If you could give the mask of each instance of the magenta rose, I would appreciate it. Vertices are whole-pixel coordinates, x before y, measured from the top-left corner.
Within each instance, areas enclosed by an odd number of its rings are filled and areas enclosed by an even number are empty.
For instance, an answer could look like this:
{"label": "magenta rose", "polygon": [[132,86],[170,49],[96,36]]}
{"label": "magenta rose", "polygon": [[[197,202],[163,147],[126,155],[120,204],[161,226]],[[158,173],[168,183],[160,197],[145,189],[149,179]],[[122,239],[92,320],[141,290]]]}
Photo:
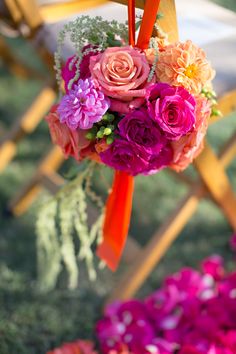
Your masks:
{"label": "magenta rose", "polygon": [[139,148],[136,144],[127,141],[122,139],[117,138],[108,149],[100,154],[101,161],[107,165],[117,170],[125,171],[129,174],[134,176],[140,173],[147,168],[148,164],[148,158],[149,156],[144,149]]}
{"label": "magenta rose", "polygon": [[[91,76],[89,68],[90,57],[95,55],[96,53],[96,46],[87,45],[83,48],[82,53],[86,51],[90,50],[87,54],[83,55],[82,59],[79,65],[80,73],[80,75],[78,79],[73,84],[72,89],[76,83],[78,83],[79,78],[80,79],[86,80],[85,79],[90,77]],[[68,58],[65,65],[62,69],[62,77],[64,81],[65,85],[65,89],[68,94],[69,89],[68,87],[70,80],[74,78],[76,74],[76,67],[78,59],[76,59],[76,56],[71,56],[73,57]]]}
{"label": "magenta rose", "polygon": [[[90,58],[90,68],[91,74],[98,86],[100,86],[105,95],[111,98],[111,110],[127,113],[131,109],[141,106],[144,101],[147,86],[149,86],[147,81],[150,70],[145,54],[138,49],[127,46],[125,47],[112,47],[108,48],[102,53]],[[116,110],[118,106],[120,110]]]}
{"label": "magenta rose", "polygon": [[173,152],[172,147],[168,144],[161,148],[161,150],[157,153],[151,154],[149,161],[148,167],[147,169],[142,171],[143,174],[145,175],[149,175],[154,174],[170,165],[173,159]]}
{"label": "magenta rose", "polygon": [[162,136],[160,131],[156,122],[150,118],[146,109],[139,109],[141,110],[136,110],[126,115],[118,124],[119,134],[121,136],[128,141],[135,143],[153,153],[159,153],[163,146],[166,145],[166,139]]}
{"label": "magenta rose", "polygon": [[170,167],[178,172],[184,170],[201,152],[204,146],[204,137],[205,137],[211,112],[211,106],[209,101],[203,96],[196,97],[196,104],[195,115],[196,119],[195,126],[189,133],[177,140],[171,142],[174,153],[173,161]]}
{"label": "magenta rose", "polygon": [[152,118],[157,122],[160,128],[164,133],[166,137],[172,140],[176,140],[189,132],[194,126],[196,118],[195,117],[195,111],[196,103],[194,97],[185,89],[181,87],[175,87],[168,84],[163,83],[159,83],[154,85],[147,89],[147,93],[146,97],[148,108],[149,113]]}

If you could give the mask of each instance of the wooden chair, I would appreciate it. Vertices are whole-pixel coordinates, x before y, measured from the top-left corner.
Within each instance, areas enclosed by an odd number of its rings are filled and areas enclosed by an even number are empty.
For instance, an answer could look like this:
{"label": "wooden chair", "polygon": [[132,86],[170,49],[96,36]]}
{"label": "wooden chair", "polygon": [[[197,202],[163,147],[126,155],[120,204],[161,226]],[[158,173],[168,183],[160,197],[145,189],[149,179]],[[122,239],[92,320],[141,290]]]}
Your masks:
{"label": "wooden chair", "polygon": [[[225,215],[232,229],[236,230],[236,199],[233,190],[226,173],[226,167],[229,165],[236,154],[236,132],[226,144],[218,157],[210,146],[206,141],[204,152],[196,159],[194,164],[199,176],[199,182],[192,182],[183,175],[178,175],[182,181],[187,181],[191,188],[186,197],[179,203],[174,211],[168,218],[158,231],[156,231],[144,248],[140,248],[135,241],[130,242],[132,251],[130,252],[131,264],[128,270],[124,275],[109,299],[109,301],[116,299],[126,299],[133,296],[143,283],[154,267],[155,267],[172,243],[195,212],[199,202],[202,198],[209,197],[217,204]],[[55,158],[60,155],[59,148],[54,148],[51,152],[39,165],[38,169],[33,178],[25,187],[23,191],[10,203],[13,213],[18,215],[25,211],[29,206],[43,185],[54,193],[63,181],[55,172],[57,168],[60,164],[62,160]],[[175,6],[174,0],[162,0],[160,10],[165,16],[160,22],[161,27],[170,35],[171,42],[178,39],[178,31]],[[224,116],[235,110],[236,94],[236,90],[231,90],[223,94],[219,101],[219,106]],[[144,0],[140,0],[136,2],[138,7],[143,8],[144,4]],[[118,3],[127,4],[125,0],[117,0]]]}

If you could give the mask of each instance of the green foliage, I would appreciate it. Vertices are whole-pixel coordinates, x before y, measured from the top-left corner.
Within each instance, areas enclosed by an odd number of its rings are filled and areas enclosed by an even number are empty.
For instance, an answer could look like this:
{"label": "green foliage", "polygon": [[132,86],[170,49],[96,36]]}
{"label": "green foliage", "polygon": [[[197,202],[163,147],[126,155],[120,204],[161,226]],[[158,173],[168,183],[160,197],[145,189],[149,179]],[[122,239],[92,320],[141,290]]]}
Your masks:
{"label": "green foliage", "polygon": [[[62,267],[63,262],[69,276],[69,288],[73,289],[77,286],[79,273],[78,264],[78,259],[86,263],[90,279],[95,281],[96,273],[94,268],[92,247],[94,243],[101,238],[101,229],[103,218],[103,203],[100,197],[95,194],[91,188],[91,180],[95,165],[92,161],[83,172],[79,173],[75,179],[68,183],[54,196],[44,202],[40,209],[36,225],[38,256],[38,267],[40,288],[45,291],[52,290],[55,286]],[[88,222],[87,197],[100,208],[101,213],[89,230]],[[79,242],[79,250],[77,253],[76,242],[74,238],[74,232]]]}
{"label": "green foliage", "polygon": [[87,16],[80,16],[75,20],[67,23],[60,32],[58,38],[58,44],[57,51],[55,54],[55,66],[57,73],[57,79],[59,87],[61,87],[61,57],[62,49],[66,39],[70,39],[75,51],[75,59],[70,63],[71,67],[75,64],[77,69],[76,74],[73,79],[69,83],[69,88],[71,88],[73,84],[79,77],[79,65],[83,55],[86,55],[90,50],[89,48],[82,53],[83,47],[88,44],[94,45],[93,51],[101,51],[111,45],[116,46],[121,45],[120,41],[115,39],[114,33],[121,38],[127,43],[128,39],[128,29],[127,24],[118,23],[116,20],[109,21],[103,20],[102,17],[97,16],[94,18]]}

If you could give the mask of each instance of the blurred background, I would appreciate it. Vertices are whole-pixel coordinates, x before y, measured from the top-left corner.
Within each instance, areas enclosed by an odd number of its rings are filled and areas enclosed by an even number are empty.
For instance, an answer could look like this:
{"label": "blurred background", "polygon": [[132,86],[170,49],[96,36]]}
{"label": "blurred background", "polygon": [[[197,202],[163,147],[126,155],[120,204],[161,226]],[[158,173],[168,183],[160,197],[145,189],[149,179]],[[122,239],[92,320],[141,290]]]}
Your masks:
{"label": "blurred background", "polygon": [[[122,264],[117,273],[113,275],[108,269],[98,270],[97,280],[91,283],[82,263],[80,267],[79,288],[72,291],[67,289],[63,273],[56,289],[46,294],[39,294],[36,286],[37,274],[35,225],[38,208],[47,193],[44,189],[27,212],[18,217],[12,216],[8,209],[9,202],[33,174],[39,160],[51,146],[51,142],[46,123],[42,121],[34,132],[25,136],[17,145],[17,154],[0,174],[0,354],[41,354],[63,342],[79,338],[93,338],[93,322],[101,316],[104,299],[116,283],[126,266]],[[233,266],[229,249],[229,241],[232,231],[221,211],[209,200],[202,200],[193,216],[144,285],[138,295],[142,297],[158,287],[164,276],[185,266],[197,266],[202,258],[213,253],[223,255],[228,263],[229,268]],[[35,77],[34,72],[40,72],[43,78],[47,70],[32,46],[24,39],[12,36],[4,36],[4,40],[16,59],[32,69],[32,74],[24,78],[15,75],[5,64],[0,55],[0,137],[7,132],[15,119],[22,115],[40,91],[45,83],[44,79]],[[166,170],[156,175],[148,177],[137,177],[131,227],[130,232],[141,244],[145,244],[150,236],[173,210],[178,200],[185,195],[187,188]],[[222,121],[211,126],[208,132],[208,140],[217,152],[236,128],[236,112]],[[218,4],[236,13],[236,0],[214,0]],[[228,169],[229,178],[236,191],[236,160]],[[59,171],[63,176],[72,165],[73,161],[67,161]],[[188,171],[189,175],[196,177],[195,170],[191,166]],[[99,192],[104,192],[96,179],[94,184]],[[191,33],[185,35],[191,38]],[[222,53],[222,62],[225,54]]]}

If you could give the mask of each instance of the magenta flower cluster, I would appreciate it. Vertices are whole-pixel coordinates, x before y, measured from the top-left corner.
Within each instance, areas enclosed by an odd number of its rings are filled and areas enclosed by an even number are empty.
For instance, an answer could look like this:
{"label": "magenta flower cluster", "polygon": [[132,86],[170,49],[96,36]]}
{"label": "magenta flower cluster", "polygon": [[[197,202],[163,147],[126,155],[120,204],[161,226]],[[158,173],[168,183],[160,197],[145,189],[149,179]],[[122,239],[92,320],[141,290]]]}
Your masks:
{"label": "magenta flower cluster", "polygon": [[166,278],[162,287],[148,297],[144,301],[134,300],[110,305],[106,308],[104,317],[97,323],[96,330],[103,354],[122,352],[123,348],[128,348],[126,353],[139,354],[231,354],[236,354],[236,272],[228,274],[225,272],[222,258],[216,255],[203,260],[200,273],[192,268],[185,268],[173,275]]}
{"label": "magenta flower cluster", "polygon": [[147,90],[146,97],[146,103],[143,107],[126,114],[119,123],[117,133],[119,138],[115,140],[111,147],[100,154],[101,160],[107,165],[118,170],[123,170],[132,175],[143,174],[152,174],[171,164],[173,157],[173,152],[171,142],[184,136],[194,127],[195,121],[195,111],[196,103],[194,98],[188,91],[181,87],[173,87],[167,84],[161,83],[151,85]]}
{"label": "magenta flower cluster", "polygon": [[[74,151],[72,155],[80,159],[87,158],[134,176],[141,174],[147,175],[156,173],[164,168],[169,167],[177,171],[183,171],[203,149],[203,140],[206,133],[213,103],[211,92],[207,92],[214,74],[203,51],[188,41],[184,43],[178,42],[172,45],[158,43],[159,52],[157,64],[155,61],[155,50],[150,48],[144,51],[129,45],[108,47],[102,50],[98,44],[87,43],[81,50],[81,55],[76,54],[69,58],[62,69],[61,74],[64,84],[63,96],[58,105],[57,113],[60,124],[56,125],[62,137],[65,129],[69,130],[73,135],[77,134],[79,143],[76,150],[68,145],[67,150]],[[190,64],[186,58],[196,58],[196,62]],[[55,129],[51,123],[50,130]]]}

